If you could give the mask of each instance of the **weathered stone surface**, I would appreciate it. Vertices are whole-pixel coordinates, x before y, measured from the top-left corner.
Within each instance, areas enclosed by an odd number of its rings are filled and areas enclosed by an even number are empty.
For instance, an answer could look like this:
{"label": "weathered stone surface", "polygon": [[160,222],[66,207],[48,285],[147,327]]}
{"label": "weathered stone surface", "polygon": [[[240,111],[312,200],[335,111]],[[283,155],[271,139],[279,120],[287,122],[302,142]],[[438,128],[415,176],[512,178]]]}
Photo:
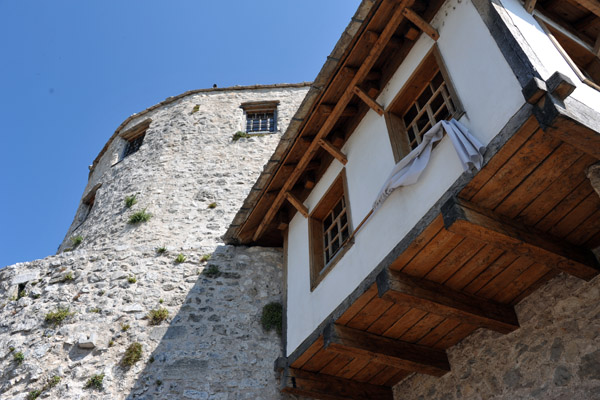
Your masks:
{"label": "weathered stone surface", "polygon": [[[91,211],[86,218],[87,206],[82,203],[58,255],[0,269],[0,399],[24,399],[30,391],[41,389],[52,376],[62,377],[59,384],[48,390],[39,398],[78,399],[274,399],[281,399],[272,362],[281,354],[281,339],[273,332],[264,332],[259,322],[263,306],[272,301],[281,301],[282,257],[281,249],[232,247],[223,245],[220,238],[270,155],[307,89],[304,87],[209,92],[190,95],[131,120],[126,129],[149,117],[153,120],[139,151],[116,163],[125,141],[117,137],[108,147],[90,177],[86,191],[102,182]],[[231,142],[232,135],[243,128],[242,101],[279,100],[277,133]],[[121,364],[127,347],[136,342],[142,345],[141,360],[128,368]],[[134,226],[127,223],[129,215],[144,208],[153,215],[148,222]],[[146,314],[159,308],[168,309],[169,317],[157,326],[150,325]],[[103,392],[83,388],[91,375],[104,373]],[[69,315],[60,323],[45,322],[46,314],[68,306]],[[201,273],[209,263],[200,260],[210,254],[210,264],[219,268],[219,275],[211,278]],[[13,301],[18,283],[24,283],[27,297]],[[137,203],[130,210],[124,206],[124,197],[137,194]],[[81,235],[84,241],[72,251],[61,252],[72,246],[71,236]],[[24,353],[24,362],[17,366],[9,349]],[[174,261],[180,252],[187,258],[182,264]],[[165,246],[166,252],[158,255],[155,248]],[[207,206],[216,201],[215,209]]]}
{"label": "weathered stone surface", "polygon": [[443,399],[453,400],[468,399],[512,400],[517,399],[557,399],[584,400],[600,398],[600,276],[589,282],[560,275],[518,304],[516,308],[521,328],[509,334],[502,335],[481,329],[447,351],[452,371],[439,379],[422,375],[412,375],[394,387],[395,398],[404,400]]}

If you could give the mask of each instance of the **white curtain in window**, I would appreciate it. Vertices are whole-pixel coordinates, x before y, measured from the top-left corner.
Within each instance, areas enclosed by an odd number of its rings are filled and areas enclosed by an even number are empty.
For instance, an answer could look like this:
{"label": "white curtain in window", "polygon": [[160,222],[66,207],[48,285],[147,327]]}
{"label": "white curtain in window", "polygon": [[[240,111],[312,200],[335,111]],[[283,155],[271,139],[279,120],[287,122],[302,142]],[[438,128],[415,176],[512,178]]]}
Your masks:
{"label": "white curtain in window", "polygon": [[448,121],[440,121],[424,134],[422,141],[417,147],[401,160],[395,166],[380,192],[373,206],[373,210],[376,210],[394,190],[400,187],[415,184],[428,163],[430,158],[433,145],[442,139],[444,131],[447,133],[451,140],[464,169],[467,170],[473,165],[480,170],[483,160],[483,154],[485,147],[470,133],[466,127],[455,119]]}

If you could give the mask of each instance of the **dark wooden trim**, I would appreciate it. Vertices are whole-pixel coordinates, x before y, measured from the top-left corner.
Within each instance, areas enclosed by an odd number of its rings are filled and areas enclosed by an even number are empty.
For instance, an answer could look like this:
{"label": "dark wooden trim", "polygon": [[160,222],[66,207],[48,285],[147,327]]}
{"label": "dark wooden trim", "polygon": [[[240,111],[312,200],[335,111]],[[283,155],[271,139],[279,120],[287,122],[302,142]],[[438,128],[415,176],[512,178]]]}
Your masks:
{"label": "dark wooden trim", "polygon": [[543,264],[550,268],[556,269],[585,280],[590,280],[598,274],[599,270],[598,262],[590,250],[569,244],[544,233],[498,215],[489,210],[485,210],[471,203],[453,198],[448,201],[442,208],[442,213],[446,229],[457,234],[483,241],[501,249],[530,258]]}
{"label": "dark wooden trim", "polygon": [[[358,112],[358,108],[354,106],[349,105],[344,109],[340,115],[342,117],[351,117],[357,114]],[[335,105],[329,104],[321,104],[319,107],[319,111],[324,115],[330,115],[334,109]]]}
{"label": "dark wooden trim", "polygon": [[307,218],[309,214],[308,209],[300,200],[291,193],[290,192],[286,192],[286,198],[294,207],[299,212],[306,218]]}
{"label": "dark wooden trim", "polygon": [[383,299],[422,310],[449,318],[454,318],[470,324],[503,333],[509,333],[519,328],[517,317],[512,306],[497,303],[475,296],[466,293],[458,292],[447,287],[431,281],[417,279],[395,271],[383,270],[376,279],[379,296]]}
{"label": "dark wooden trim", "polygon": [[120,133],[120,135],[124,140],[131,141],[135,139],[146,132],[146,131],[152,122],[152,118],[148,118],[130,128]]}
{"label": "dark wooden trim", "polygon": [[[507,26],[499,12],[507,13],[500,4],[497,8],[494,0],[473,0],[472,2],[482,18],[490,33],[513,72],[521,87],[524,87],[533,77],[542,78],[532,62],[532,59],[537,66],[542,64],[535,53],[526,40],[514,26],[512,28]],[[509,19],[508,14],[505,18]]]}
{"label": "dark wooden trim", "polygon": [[320,141],[319,139],[319,145],[335,158],[339,161],[344,165],[346,165],[348,161],[346,155],[343,153],[331,143],[325,139],[321,139]]}
{"label": "dark wooden trim", "polygon": [[310,372],[292,368],[288,368],[284,373],[283,379],[284,383],[284,387],[281,392],[300,395],[321,399],[346,400],[344,399],[361,400],[393,400],[393,392],[391,387],[374,385],[322,374]]}
{"label": "dark wooden trim", "polygon": [[428,347],[376,335],[341,325],[329,324],[324,331],[324,347],[337,353],[349,355],[355,357],[367,357],[377,362],[403,370],[437,376],[442,376],[450,371],[450,365],[445,351],[434,349]]}
{"label": "dark wooden trim", "polygon": [[385,121],[394,159],[396,163],[409,153],[411,150],[406,131],[406,127],[402,118],[396,114],[390,111],[385,111],[384,114]]}
{"label": "dark wooden trim", "polygon": [[383,115],[384,109],[383,107],[372,98],[364,91],[360,88],[356,86],[356,87],[353,88],[353,92],[363,101],[374,111],[381,116]]}
{"label": "dark wooden trim", "polygon": [[415,12],[411,8],[407,8],[403,11],[404,16],[435,41],[439,39],[440,36],[437,30],[431,26],[431,25]]}

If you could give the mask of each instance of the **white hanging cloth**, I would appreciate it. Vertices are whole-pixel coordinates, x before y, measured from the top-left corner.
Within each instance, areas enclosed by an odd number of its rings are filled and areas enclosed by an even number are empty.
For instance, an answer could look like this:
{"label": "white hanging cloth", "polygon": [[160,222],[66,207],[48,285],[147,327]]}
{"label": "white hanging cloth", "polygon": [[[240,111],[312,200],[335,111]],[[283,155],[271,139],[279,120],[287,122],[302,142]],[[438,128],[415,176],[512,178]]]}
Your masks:
{"label": "white hanging cloth", "polygon": [[421,143],[405,157],[397,163],[377,197],[372,210],[376,210],[394,190],[400,187],[415,184],[428,163],[430,158],[433,145],[442,139],[444,131],[448,134],[458,155],[464,170],[468,170],[472,164],[478,169],[481,169],[485,147],[470,133],[466,127],[455,119],[439,121],[423,135]]}

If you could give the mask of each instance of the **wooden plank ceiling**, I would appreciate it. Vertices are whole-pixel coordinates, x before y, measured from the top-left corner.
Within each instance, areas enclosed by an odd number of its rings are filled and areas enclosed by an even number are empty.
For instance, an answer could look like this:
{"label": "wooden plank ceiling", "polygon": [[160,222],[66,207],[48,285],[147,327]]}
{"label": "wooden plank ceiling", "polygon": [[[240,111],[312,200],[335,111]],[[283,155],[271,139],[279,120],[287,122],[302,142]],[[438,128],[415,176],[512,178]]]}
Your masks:
{"label": "wooden plank ceiling", "polygon": [[[598,265],[590,250],[600,245],[600,200],[585,175],[586,168],[599,160],[543,131],[532,116],[460,193],[390,266],[364,294],[360,297],[302,354],[289,361],[288,377],[308,373],[311,379],[302,381],[305,386],[300,393],[289,383],[282,391],[306,394],[318,398],[391,398],[391,387],[413,372],[440,376],[450,370],[445,351],[480,327],[506,333],[519,328],[513,306],[542,284],[563,271],[587,280],[598,274]],[[311,386],[323,376],[334,377],[343,383],[366,384],[365,388],[378,388],[377,396],[336,397],[336,391]]]}

